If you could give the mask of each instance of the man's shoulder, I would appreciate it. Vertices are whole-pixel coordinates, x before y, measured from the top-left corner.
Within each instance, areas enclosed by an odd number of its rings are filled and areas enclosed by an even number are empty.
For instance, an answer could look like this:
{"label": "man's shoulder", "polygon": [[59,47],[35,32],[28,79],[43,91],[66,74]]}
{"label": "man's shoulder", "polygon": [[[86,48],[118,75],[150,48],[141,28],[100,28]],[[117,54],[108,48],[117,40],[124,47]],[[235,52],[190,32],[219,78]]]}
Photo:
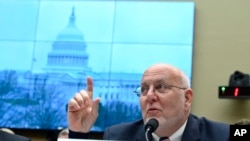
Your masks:
{"label": "man's shoulder", "polygon": [[143,121],[142,119],[131,122],[126,122],[114,125],[109,127],[105,129],[104,134],[104,139],[113,140],[135,140],[144,136],[144,126]]}
{"label": "man's shoulder", "polygon": [[186,128],[186,135],[188,134],[196,138],[200,138],[204,139],[204,138],[217,141],[222,140],[229,140],[229,129],[230,125],[226,123],[215,121],[209,119],[205,117],[198,117],[194,115],[190,115],[188,119],[188,122]]}
{"label": "man's shoulder", "polygon": [[207,118],[205,117],[199,117],[194,115],[190,115],[189,120],[193,121],[191,122],[196,122],[196,124],[199,124],[199,127],[212,128],[221,128],[230,130],[229,129],[229,124],[222,122],[215,121]]}
{"label": "man's shoulder", "polygon": [[141,119],[138,120],[130,122],[126,122],[118,124],[113,125],[107,128],[108,129],[114,129],[119,128],[117,129],[128,128],[134,128],[141,127],[145,124],[143,124],[143,120]]}

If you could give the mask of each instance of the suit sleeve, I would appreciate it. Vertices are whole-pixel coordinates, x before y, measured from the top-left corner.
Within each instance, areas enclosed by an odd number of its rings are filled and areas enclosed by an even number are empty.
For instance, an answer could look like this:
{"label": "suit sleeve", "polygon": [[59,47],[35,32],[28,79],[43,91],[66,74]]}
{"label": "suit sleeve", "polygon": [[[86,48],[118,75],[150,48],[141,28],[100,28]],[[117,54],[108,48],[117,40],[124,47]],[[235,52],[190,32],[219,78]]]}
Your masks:
{"label": "suit sleeve", "polygon": [[88,135],[90,134],[86,133],[76,132],[69,130],[69,138],[76,139],[88,139]]}

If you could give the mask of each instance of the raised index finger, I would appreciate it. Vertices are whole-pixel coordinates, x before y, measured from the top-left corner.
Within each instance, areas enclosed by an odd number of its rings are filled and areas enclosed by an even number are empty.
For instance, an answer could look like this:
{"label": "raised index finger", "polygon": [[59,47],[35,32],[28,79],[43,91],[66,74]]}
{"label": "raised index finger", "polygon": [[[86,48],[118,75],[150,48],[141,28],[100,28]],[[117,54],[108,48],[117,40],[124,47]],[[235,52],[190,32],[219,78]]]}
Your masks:
{"label": "raised index finger", "polygon": [[89,75],[87,78],[87,92],[90,98],[92,99],[93,95],[93,80]]}

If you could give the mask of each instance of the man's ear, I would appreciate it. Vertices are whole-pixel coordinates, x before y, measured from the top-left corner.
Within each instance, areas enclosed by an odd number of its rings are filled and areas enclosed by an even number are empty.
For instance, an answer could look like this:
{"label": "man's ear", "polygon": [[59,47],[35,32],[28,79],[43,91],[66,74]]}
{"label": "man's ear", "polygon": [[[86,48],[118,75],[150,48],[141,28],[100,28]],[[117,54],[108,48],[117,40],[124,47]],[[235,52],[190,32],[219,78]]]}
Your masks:
{"label": "man's ear", "polygon": [[191,109],[191,105],[193,96],[193,92],[192,89],[186,89],[185,92],[185,106],[186,110],[190,110]]}

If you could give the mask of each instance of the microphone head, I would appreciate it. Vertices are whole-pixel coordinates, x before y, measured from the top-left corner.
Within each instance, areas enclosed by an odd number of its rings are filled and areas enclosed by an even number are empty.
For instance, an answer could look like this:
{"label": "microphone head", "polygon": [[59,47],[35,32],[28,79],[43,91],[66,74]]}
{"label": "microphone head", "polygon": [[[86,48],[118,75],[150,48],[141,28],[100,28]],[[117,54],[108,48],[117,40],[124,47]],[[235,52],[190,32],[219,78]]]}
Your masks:
{"label": "microphone head", "polygon": [[159,124],[158,120],[157,120],[154,118],[150,119],[145,125],[145,131],[148,130],[150,130],[151,134],[153,132],[158,128]]}

